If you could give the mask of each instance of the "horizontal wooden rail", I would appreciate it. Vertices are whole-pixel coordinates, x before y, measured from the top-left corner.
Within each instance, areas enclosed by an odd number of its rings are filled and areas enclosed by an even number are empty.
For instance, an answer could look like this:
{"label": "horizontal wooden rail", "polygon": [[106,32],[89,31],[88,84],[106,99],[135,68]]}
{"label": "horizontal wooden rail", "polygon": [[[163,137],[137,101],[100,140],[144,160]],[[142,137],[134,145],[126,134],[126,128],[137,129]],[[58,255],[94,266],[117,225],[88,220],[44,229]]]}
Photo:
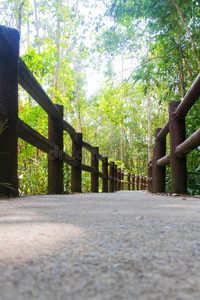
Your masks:
{"label": "horizontal wooden rail", "polygon": [[156,164],[157,162],[157,165],[161,167],[162,166],[164,166],[170,164],[170,154],[167,155],[163,157],[158,160],[157,160]]}
{"label": "horizontal wooden rail", "polygon": [[38,82],[35,77],[30,71],[24,62],[20,57],[19,59],[19,83],[23,88],[23,89],[27,91],[30,96],[43,108],[46,113],[52,117],[57,118],[61,117],[59,111],[56,107]]}
{"label": "horizontal wooden rail", "polygon": [[[187,139],[182,143],[176,147],[175,154],[176,156],[181,157],[186,155],[192,151],[199,146],[200,146],[200,128],[195,132]],[[164,166],[170,164],[170,154],[167,155],[158,160],[157,161],[157,165],[160,166]]]}
{"label": "horizontal wooden rail", "polygon": [[199,74],[191,86],[181,102],[177,108],[175,113],[178,118],[184,119],[186,116],[188,112],[195,103],[200,96],[200,74]]}
{"label": "horizontal wooden rail", "polygon": [[59,157],[63,159],[63,161],[72,166],[76,167],[78,164],[76,160],[63,151],[60,151],[55,144],[51,142],[28,125],[22,121],[23,120],[18,119],[17,133],[19,138],[20,138],[37,148],[46,153],[55,157],[55,158]]}
{"label": "horizontal wooden rail", "polygon": [[63,120],[63,130],[65,130],[70,136],[73,142],[77,143],[78,142],[76,132],[75,130],[67,121]]}
{"label": "horizontal wooden rail", "polygon": [[199,146],[200,146],[200,128],[195,132],[187,139],[181,144],[176,147],[175,154],[179,157],[183,156],[187,154]]}
{"label": "horizontal wooden rail", "polygon": [[83,164],[82,163],[81,167],[83,171],[89,172],[94,174],[98,174],[98,173],[97,169],[91,166],[90,166]]}
{"label": "horizontal wooden rail", "polygon": [[101,172],[99,172],[99,177],[103,179],[104,179],[108,176],[106,176]]}
{"label": "horizontal wooden rail", "polygon": [[105,158],[106,157],[102,156],[99,152],[99,159],[103,162]]}
{"label": "horizontal wooden rail", "polygon": [[[90,144],[84,141],[83,140],[82,146],[88,150],[92,153],[92,152],[96,152],[95,151],[94,147]],[[98,154],[98,159],[101,159],[99,160],[104,161],[105,157],[103,156],[99,153]]]}
{"label": "horizontal wooden rail", "polygon": [[167,122],[163,127],[159,133],[158,132],[157,138],[158,140],[162,140],[166,138],[166,136],[169,132],[169,122]]}
{"label": "horizontal wooden rail", "polygon": [[91,152],[95,151],[94,150],[93,146],[88,143],[84,141],[83,140],[82,146]]}

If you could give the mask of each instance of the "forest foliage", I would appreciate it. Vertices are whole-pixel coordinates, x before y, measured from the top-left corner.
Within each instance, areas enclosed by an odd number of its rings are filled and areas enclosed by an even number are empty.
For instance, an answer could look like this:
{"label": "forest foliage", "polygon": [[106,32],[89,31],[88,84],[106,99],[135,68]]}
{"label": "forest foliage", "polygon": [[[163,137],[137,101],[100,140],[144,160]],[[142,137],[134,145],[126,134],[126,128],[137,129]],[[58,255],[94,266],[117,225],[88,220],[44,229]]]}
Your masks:
{"label": "forest foliage", "polygon": [[[155,128],[163,126],[168,118],[168,102],[173,101],[180,101],[198,74],[200,66],[200,38],[199,34],[200,18],[200,2],[193,0],[112,0],[108,1],[102,0],[95,1],[83,0],[1,0],[1,25],[17,28],[21,35],[21,56],[37,79],[41,83],[53,102],[64,105],[64,117],[77,131],[83,133],[84,140],[95,146],[99,146],[101,154],[117,162],[119,167],[138,175],[147,175],[147,165],[152,156]],[[21,194],[47,193],[47,156],[23,141],[19,140],[19,167],[20,189]],[[47,137],[47,114],[20,88],[19,93],[19,115],[21,119]],[[197,149],[187,156],[189,179],[189,192],[198,193],[199,150]],[[187,116],[187,136],[191,135],[199,126],[200,107],[198,101]],[[65,164],[65,191],[68,192],[70,187],[70,168]],[[71,153],[71,139],[65,134],[65,149],[67,153]],[[88,175],[84,173],[83,190],[90,191]],[[90,158],[89,154],[84,150],[84,163],[89,164]]]}

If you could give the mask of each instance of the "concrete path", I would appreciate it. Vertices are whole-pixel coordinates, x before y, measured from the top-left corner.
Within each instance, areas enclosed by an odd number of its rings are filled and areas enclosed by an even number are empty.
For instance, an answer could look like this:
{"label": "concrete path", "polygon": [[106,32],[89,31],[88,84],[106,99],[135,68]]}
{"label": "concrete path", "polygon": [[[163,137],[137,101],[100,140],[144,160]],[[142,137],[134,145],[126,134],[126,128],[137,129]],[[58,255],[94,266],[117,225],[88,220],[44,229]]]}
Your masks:
{"label": "concrete path", "polygon": [[200,199],[151,195],[146,192],[138,191],[126,191],[112,194],[84,194],[53,196],[34,196],[24,197],[12,200],[0,200],[0,300],[73,300],[86,300],[90,299],[105,300],[110,299],[114,300],[121,299],[127,300],[138,299],[157,300],[168,299],[187,300],[200,299]]}

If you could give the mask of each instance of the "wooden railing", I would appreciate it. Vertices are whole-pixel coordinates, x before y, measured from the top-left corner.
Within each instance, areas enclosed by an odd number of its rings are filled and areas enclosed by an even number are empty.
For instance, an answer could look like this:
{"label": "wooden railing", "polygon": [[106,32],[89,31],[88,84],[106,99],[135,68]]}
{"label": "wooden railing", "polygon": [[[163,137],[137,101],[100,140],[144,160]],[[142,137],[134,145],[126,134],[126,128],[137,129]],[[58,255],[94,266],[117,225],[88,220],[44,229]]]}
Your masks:
{"label": "wooden railing", "polygon": [[[187,178],[186,155],[200,145],[200,128],[189,137],[186,139],[185,119],[188,112],[200,96],[200,73],[191,86],[181,102],[173,102],[169,103],[169,120],[163,128],[157,128],[155,131],[155,146],[153,152],[153,161],[149,162],[148,168],[149,190],[154,193],[165,193],[165,181],[166,165],[170,164],[171,174],[171,194],[175,193],[178,194],[187,194]],[[169,132],[170,136],[170,154],[166,154],[166,137]]]}
{"label": "wooden railing", "polygon": [[[71,192],[81,192],[82,175],[82,171],[91,172],[91,192],[99,192],[99,178],[102,178],[102,192],[112,192],[124,189],[124,185],[127,184],[127,189],[147,189],[147,178],[131,175],[130,173],[124,175],[123,170],[117,168],[117,165],[113,162],[108,162],[108,158],[101,155],[98,147],[94,147],[83,140],[82,133],[77,133],[75,130],[67,121],[63,120],[63,106],[53,103],[20,57],[19,59],[19,33],[14,29],[0,26],[0,121],[7,122],[6,129],[0,136],[0,194],[18,196],[18,187],[17,164],[18,160],[17,147],[18,137],[44,152],[48,154],[48,193],[60,194],[63,193],[63,161],[71,166]],[[35,130],[18,118],[18,83],[39,104],[48,115],[48,139],[43,136]],[[63,131],[65,131],[70,135],[72,142],[72,156],[63,151]],[[82,148],[84,147],[91,152],[91,167],[82,163]],[[102,161],[102,172],[99,171],[99,162]],[[127,181],[124,181],[124,176],[127,176]]]}

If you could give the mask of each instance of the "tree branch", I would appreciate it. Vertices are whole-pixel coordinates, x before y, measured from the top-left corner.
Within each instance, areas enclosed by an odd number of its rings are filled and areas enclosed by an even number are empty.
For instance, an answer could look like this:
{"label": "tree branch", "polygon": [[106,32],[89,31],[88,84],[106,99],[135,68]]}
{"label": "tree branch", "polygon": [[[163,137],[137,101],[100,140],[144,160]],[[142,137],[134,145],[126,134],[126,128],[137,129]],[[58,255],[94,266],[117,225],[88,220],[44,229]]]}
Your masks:
{"label": "tree branch", "polygon": [[173,3],[176,8],[177,12],[179,15],[181,19],[181,22],[187,33],[192,46],[192,49],[197,63],[200,69],[200,60],[197,54],[196,47],[195,43],[192,37],[192,35],[186,23],[185,22],[184,17],[176,1],[174,0],[168,0],[172,3]]}
{"label": "tree branch", "polygon": [[[156,59],[164,58],[171,57],[171,54],[163,56],[157,56],[150,58],[144,62],[142,63],[138,66],[134,68],[130,75],[128,79],[124,80],[126,81],[130,81],[129,80],[134,72],[134,71],[138,69],[149,62]],[[133,68],[128,68],[130,69],[126,69],[126,70],[130,70]]]}

